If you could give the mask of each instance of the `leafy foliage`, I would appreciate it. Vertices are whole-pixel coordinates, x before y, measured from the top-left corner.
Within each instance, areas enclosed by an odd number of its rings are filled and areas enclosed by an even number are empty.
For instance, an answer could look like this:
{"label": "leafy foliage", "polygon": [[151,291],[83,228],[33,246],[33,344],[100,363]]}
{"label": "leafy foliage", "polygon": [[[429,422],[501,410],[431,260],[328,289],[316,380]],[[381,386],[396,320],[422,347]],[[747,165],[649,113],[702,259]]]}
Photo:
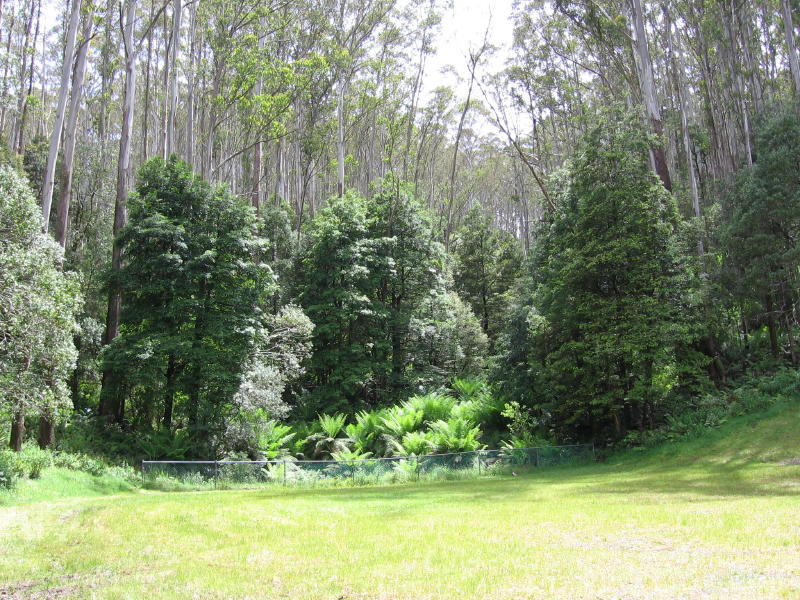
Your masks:
{"label": "leafy foliage", "polygon": [[443,384],[454,375],[473,374],[481,370],[487,342],[473,313],[448,287],[444,250],[436,240],[430,216],[413,196],[408,186],[391,176],[375,185],[375,194],[366,199],[351,192],[343,198],[332,199],[308,227],[308,241],[300,256],[299,300],[315,326],[308,381],[310,392],[303,401],[327,411],[351,409],[361,405],[400,400],[418,385],[432,387]]}
{"label": "leafy foliage", "polygon": [[259,340],[258,333],[265,327],[263,306],[274,285],[270,269],[258,259],[266,251],[265,242],[255,235],[255,216],[248,206],[221,188],[213,189],[191,173],[189,166],[173,157],[166,161],[154,158],[142,167],[131,207],[129,223],[121,234],[126,258],[124,266],[113,277],[110,285],[124,296],[121,333],[105,353],[105,370],[113,375],[112,385],[104,387],[104,393],[131,400],[129,419],[149,424],[155,412],[161,412],[163,426],[170,430],[176,417],[186,426],[196,454],[208,456],[208,447],[221,432],[246,364]]}
{"label": "leafy foliage", "polygon": [[291,442],[297,434],[293,432],[291,427],[280,423],[273,419],[266,422],[259,436],[259,447],[264,457],[271,459],[282,457],[286,455]]}
{"label": "leafy foliage", "polygon": [[77,331],[76,317],[80,301],[77,276],[60,270],[64,252],[49,236],[42,234],[41,212],[26,183],[15,171],[7,167],[0,167],[0,413],[55,415],[68,404],[69,394],[65,382],[76,361],[76,352],[72,336]]}
{"label": "leafy foliage", "polygon": [[522,374],[517,381],[531,380],[528,397],[538,416],[560,438],[621,438],[629,428],[642,428],[661,417],[671,390],[679,383],[678,374],[695,334],[690,312],[690,286],[676,234],[677,215],[672,197],[664,189],[647,164],[648,140],[638,126],[628,119],[612,117],[589,132],[579,153],[573,160],[554,220],[543,228],[534,253],[529,305],[520,305],[521,317],[514,320],[514,326],[524,328],[520,335],[526,355],[519,356],[520,348],[513,347],[509,337],[502,368]]}
{"label": "leafy foliage", "polygon": [[475,207],[467,214],[462,227],[457,234],[453,250],[456,260],[454,278],[457,291],[470,305],[474,313],[479,318],[481,327],[490,340],[495,341],[504,328],[504,318],[515,281],[521,272],[522,262],[522,254],[518,240],[511,234],[492,227],[491,217],[482,212],[479,207]]}
{"label": "leafy foliage", "polygon": [[422,431],[406,432],[399,440],[392,439],[392,445],[396,454],[402,456],[420,456],[430,453],[436,449],[436,439],[430,433]]}
{"label": "leafy foliage", "polygon": [[481,433],[480,428],[473,423],[464,418],[455,417],[446,421],[440,420],[430,424],[430,429],[432,433],[433,442],[438,452],[464,452],[473,451],[481,448],[482,446],[479,440]]}

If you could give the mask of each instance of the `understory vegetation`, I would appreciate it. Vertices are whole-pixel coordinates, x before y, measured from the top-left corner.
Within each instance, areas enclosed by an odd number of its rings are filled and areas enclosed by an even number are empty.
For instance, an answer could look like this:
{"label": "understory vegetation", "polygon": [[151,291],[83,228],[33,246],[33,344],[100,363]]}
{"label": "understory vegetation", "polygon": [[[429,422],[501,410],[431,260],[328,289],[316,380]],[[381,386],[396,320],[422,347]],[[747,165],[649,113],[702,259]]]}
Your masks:
{"label": "understory vegetation", "polygon": [[[646,163],[647,136],[631,116],[612,110],[588,135],[566,169],[554,181],[556,211],[542,222],[527,261],[514,240],[496,230],[477,210],[470,213],[448,252],[438,240],[432,215],[416,200],[408,185],[390,175],[376,184],[370,197],[352,192],[332,200],[305,227],[299,243],[291,234],[289,208],[277,204],[258,213],[224,188],[209,186],[177,158],[151,160],[141,168],[127,223],[117,239],[126,252],[124,263],[109,272],[110,298],[125,297],[115,339],[104,347],[81,338],[75,274],[59,271],[60,250],[48,250],[51,275],[25,262],[31,243],[46,246],[32,198],[19,174],[3,171],[9,228],[20,232],[6,242],[9,307],[4,345],[4,407],[12,422],[11,448],[22,449],[28,423],[38,414],[38,446],[106,456],[109,460],[259,458],[351,459],[588,442],[604,446],[651,444],[717,421],[758,401],[727,392],[732,378],[746,381],[752,372],[778,372],[795,362],[792,319],[744,312],[793,289],[791,254],[774,235],[776,221],[754,221],[754,209],[731,213],[718,225],[719,245],[695,254],[696,233],[681,221],[676,204]],[[800,117],[793,109],[762,122],[754,143],[759,154],[787,164],[778,174],[762,161],[740,174],[739,190],[754,189],[749,201],[793,203],[794,183],[780,179],[800,138]],[[36,310],[16,311],[18,299],[26,307],[35,293],[42,295]],[[63,333],[72,331],[85,353],[78,352]],[[757,255],[741,254],[743,239]],[[736,285],[725,283],[736,272]]]}
{"label": "understory vegetation", "polygon": [[[64,482],[64,489],[54,491],[56,496],[82,495],[84,486],[91,495],[144,488],[166,491],[250,488],[272,483],[319,487],[337,487],[477,478],[531,472],[531,468],[580,464],[593,460],[613,462],[617,457],[666,451],[672,443],[698,441],[709,437],[710,432],[746,415],[760,416],[800,404],[800,371],[786,368],[774,374],[743,379],[722,393],[705,395],[681,416],[673,417],[657,429],[631,433],[611,448],[551,448],[549,440],[534,437],[531,415],[514,405],[494,406],[484,383],[458,379],[453,384],[458,393],[416,396],[395,407],[372,412],[362,411],[349,420],[344,414],[323,415],[313,422],[281,423],[275,420],[260,421],[256,446],[223,456],[221,460],[274,461],[274,464],[213,467],[199,465],[169,465],[142,473],[138,460],[181,460],[190,447],[184,438],[182,446],[173,436],[157,435],[140,441],[139,454],[110,462],[105,456],[114,455],[109,437],[80,438],[62,437],[56,450],[39,448],[35,443],[26,443],[19,452],[0,450],[0,503],[31,501],[49,493],[37,483],[45,473]],[[345,461],[340,468],[311,464],[309,472],[297,461]],[[483,452],[453,461],[439,454],[478,451]],[[480,441],[510,431],[512,437],[488,445]],[[371,464],[368,458],[388,458],[390,462]],[[73,492],[73,478],[86,476]],[[95,434],[94,424],[86,424],[86,432]],[[69,447],[89,449],[90,455]],[[534,454],[529,448],[541,448]]]}
{"label": "understory vegetation", "polygon": [[426,65],[443,43],[442,30],[461,7],[442,0],[309,0],[256,2],[125,0],[119,5],[72,0],[55,9],[44,0],[9,0],[0,7],[0,422],[8,424],[11,455],[3,452],[4,478],[38,476],[45,464],[113,470],[145,459],[220,460],[393,458],[479,450],[590,444],[604,452],[674,441],[770,403],[769,384],[792,396],[800,355],[797,338],[800,261],[796,241],[800,233],[800,77],[793,2],[622,1],[606,3],[544,0],[497,3],[513,33],[494,48],[490,29],[469,53],[461,84],[431,89]]}

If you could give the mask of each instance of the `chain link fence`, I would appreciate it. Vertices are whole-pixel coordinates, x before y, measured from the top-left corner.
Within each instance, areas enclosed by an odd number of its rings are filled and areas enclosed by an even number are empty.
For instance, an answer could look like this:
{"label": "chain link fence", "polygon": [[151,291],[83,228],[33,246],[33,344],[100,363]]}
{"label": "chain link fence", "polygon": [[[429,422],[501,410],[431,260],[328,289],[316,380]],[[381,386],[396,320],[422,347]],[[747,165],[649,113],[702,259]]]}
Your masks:
{"label": "chain link fence", "polygon": [[591,462],[594,458],[594,447],[590,444],[494,450],[354,460],[296,460],[290,457],[275,460],[247,461],[141,461],[142,484],[146,487],[160,489],[215,489],[248,488],[274,485],[283,486],[332,486],[363,485],[456,479],[518,474],[542,467]]}

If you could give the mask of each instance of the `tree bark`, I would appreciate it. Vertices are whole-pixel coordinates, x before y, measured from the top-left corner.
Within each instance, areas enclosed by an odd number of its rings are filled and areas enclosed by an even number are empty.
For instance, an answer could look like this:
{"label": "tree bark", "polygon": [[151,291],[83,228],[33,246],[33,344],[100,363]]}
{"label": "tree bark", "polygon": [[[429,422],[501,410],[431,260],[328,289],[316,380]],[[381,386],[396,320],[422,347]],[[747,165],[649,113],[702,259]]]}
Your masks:
{"label": "tree bark", "polygon": [[38,444],[40,448],[45,449],[53,446],[55,442],[55,428],[53,416],[50,414],[42,413],[39,418]]}
{"label": "tree bark", "polygon": [[[262,155],[263,145],[261,139],[261,131],[256,131],[257,140],[254,147],[253,154],[253,162],[252,189],[251,198],[252,206],[256,209],[256,213],[260,215],[260,208],[262,204]],[[256,81],[254,88],[254,94],[257,98],[262,94],[263,88],[263,79],[260,75]],[[258,41],[259,52],[263,51],[264,43],[264,39],[263,35],[259,35],[259,43]]]}
{"label": "tree bark", "polygon": [[[688,113],[689,109],[687,87],[685,78],[683,54],[680,50],[676,52],[673,46],[672,28],[673,24],[668,9],[664,8],[667,31],[668,49],[673,61],[673,70],[675,74],[678,91],[678,101],[681,118],[681,132],[686,160],[686,165],[690,186],[693,214],[697,220],[702,219],[698,181],[696,175],[688,124]],[[700,234],[697,241],[697,251],[701,262],[705,260],[704,239]]]}
{"label": "tree bark", "polygon": [[[134,46],[133,39],[137,0],[128,0],[123,31],[123,39],[125,51],[125,81],[122,124],[119,151],[114,222],[113,226],[114,240],[112,250],[112,269],[118,271],[122,266],[122,248],[118,237],[127,220],[127,204],[131,174],[131,144],[135,97],[137,50]],[[118,334],[120,319],[122,298],[118,291],[112,290],[109,296],[106,325],[103,341],[105,346],[110,344]],[[104,389],[99,410],[101,416],[107,417],[113,422],[120,422],[124,414],[124,399],[117,394]],[[107,370],[103,375],[103,388],[110,384],[110,375]]]}
{"label": "tree bark", "polygon": [[176,371],[176,363],[174,355],[169,354],[166,373],[165,394],[165,401],[163,418],[162,423],[164,428],[168,430],[172,428],[175,389],[174,391],[174,382]]}
{"label": "tree bark", "polygon": [[339,91],[337,105],[337,194],[339,198],[343,197],[345,182],[345,146],[344,117],[344,108],[346,89],[346,81],[342,80]]}
{"label": "tree bark", "polygon": [[800,96],[800,62],[798,59],[797,47],[795,41],[793,19],[792,12],[789,0],[782,0],[782,5],[784,21],[784,32],[787,49],[788,58],[796,95]]}
{"label": "tree bark", "polygon": [[[146,161],[149,155],[149,133],[150,111],[150,83],[152,68],[153,37],[152,34],[147,36],[147,49],[144,73],[144,86],[142,118],[142,132],[141,155],[141,161]],[[149,18],[152,22],[155,8],[151,3],[149,10]]]}
{"label": "tree bark", "polygon": [[182,0],[174,0],[173,7],[173,15],[170,58],[170,70],[169,103],[168,118],[166,138],[166,157],[175,152],[175,115],[177,107],[177,60],[180,41],[181,14]]}
{"label": "tree bark", "polygon": [[771,292],[767,293],[766,298],[767,319],[767,323],[770,342],[771,352],[774,358],[778,358],[780,353],[777,334],[777,325],[774,312],[774,304]]}
{"label": "tree bark", "polygon": [[729,43],[730,53],[730,67],[733,84],[733,89],[742,119],[742,138],[744,145],[745,159],[748,166],[752,166],[753,158],[750,138],[751,136],[749,118],[745,96],[745,88],[742,73],[742,69],[739,59],[740,51],[739,34],[736,25],[736,8],[733,0],[729,4],[729,9],[723,19],[723,23]]}
{"label": "tree bark", "polygon": [[21,451],[25,432],[25,416],[23,411],[19,410],[12,415],[12,421],[9,446],[13,451],[17,452]]}
{"label": "tree bark", "polygon": [[17,109],[11,138],[9,146],[17,152],[17,154],[22,154],[24,133],[24,122],[28,95],[25,91],[25,82],[28,72],[27,59],[29,54],[31,55],[30,64],[30,70],[32,74],[35,55],[36,37],[31,45],[31,36],[34,19],[36,2],[31,0],[30,7],[27,20],[25,22],[25,34],[22,49],[22,58],[20,67]]}
{"label": "tree bark", "polygon": [[650,149],[651,159],[654,170],[667,190],[671,191],[672,185],[662,141],[663,129],[659,105],[656,94],[652,65],[645,28],[641,0],[633,0],[635,35],[635,48],[639,61],[639,78],[641,90],[652,133],[658,138],[658,144]]}
{"label": "tree bark", "polygon": [[[6,114],[7,108],[8,74],[10,61],[4,61],[2,80],[0,87],[0,105],[2,105],[0,109],[0,135],[5,129]],[[12,36],[9,34],[6,40],[5,55],[10,56]],[[15,23],[16,15],[12,10],[10,24],[8,29],[9,33],[13,31]]]}
{"label": "tree bark", "polygon": [[187,76],[187,111],[186,134],[186,160],[194,169],[194,148],[195,140],[194,129],[195,109],[194,105],[195,85],[195,64],[196,42],[196,18],[198,0],[192,3],[190,22],[190,45],[189,68]]}
{"label": "tree bark", "polygon": [[65,115],[66,106],[69,89],[70,77],[72,70],[76,36],[80,18],[81,0],[72,0],[72,7],[67,35],[61,75],[54,127],[51,136],[41,195],[43,222],[43,232],[48,233],[56,165]]}
{"label": "tree bark", "polygon": [[488,30],[487,29],[482,46],[476,51],[470,51],[469,63],[470,75],[467,97],[460,118],[454,143],[453,156],[451,165],[450,178],[449,200],[447,204],[446,215],[446,220],[444,230],[444,236],[445,250],[449,249],[451,226],[452,211],[455,200],[455,180],[459,148],[464,126],[465,120],[471,106],[471,98],[476,78],[476,73],[481,57],[488,47],[487,36],[488,38]]}
{"label": "tree bark", "polygon": [[68,230],[70,200],[73,176],[74,157],[77,133],[77,124],[86,68],[86,62],[92,31],[92,19],[90,15],[84,22],[82,35],[83,39],[76,56],[72,77],[70,102],[64,134],[64,156],[61,174],[61,184],[58,204],[56,210],[57,215],[55,237],[60,245],[65,249]]}

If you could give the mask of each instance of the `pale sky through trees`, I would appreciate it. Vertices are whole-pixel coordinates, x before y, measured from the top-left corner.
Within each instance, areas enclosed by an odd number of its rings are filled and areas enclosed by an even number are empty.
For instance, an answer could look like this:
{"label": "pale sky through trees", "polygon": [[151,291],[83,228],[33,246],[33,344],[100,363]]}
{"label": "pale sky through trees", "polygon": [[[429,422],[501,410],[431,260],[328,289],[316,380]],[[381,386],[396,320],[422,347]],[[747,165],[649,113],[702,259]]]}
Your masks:
{"label": "pale sky through trees", "polygon": [[[500,71],[505,65],[513,41],[512,0],[453,0],[453,7],[443,12],[441,33],[436,41],[436,54],[430,58],[426,71],[425,90],[429,93],[438,86],[446,85],[452,87],[456,90],[460,100],[466,95],[467,81],[469,77],[468,62],[469,50],[479,48],[482,43],[488,26],[488,43],[496,49],[485,61],[478,75]],[[454,67],[456,75],[451,72],[442,72],[448,65]],[[475,99],[481,100],[480,92]]]}
{"label": "pale sky through trees", "polygon": [[[513,0],[453,0],[453,7],[443,10],[441,30],[435,41],[436,53],[429,57],[423,86],[427,96],[438,86],[448,86],[454,89],[460,101],[465,99],[469,75],[468,62],[469,51],[480,47],[488,28],[488,42],[495,50],[484,59],[478,75],[500,71],[508,60],[513,39],[513,22],[511,18]],[[43,0],[42,7],[43,30],[50,33],[57,26],[63,6],[57,0]],[[486,127],[478,127],[488,134],[491,128],[487,122]],[[479,91],[472,100],[482,100]]]}

